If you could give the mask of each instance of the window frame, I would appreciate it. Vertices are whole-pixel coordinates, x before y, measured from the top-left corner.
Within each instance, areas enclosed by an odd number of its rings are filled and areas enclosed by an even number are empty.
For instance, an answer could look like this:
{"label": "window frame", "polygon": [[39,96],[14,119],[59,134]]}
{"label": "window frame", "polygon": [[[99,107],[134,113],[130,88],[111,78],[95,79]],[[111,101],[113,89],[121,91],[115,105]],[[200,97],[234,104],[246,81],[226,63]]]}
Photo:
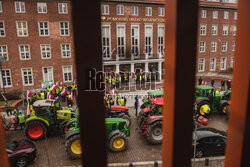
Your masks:
{"label": "window frame", "polygon": [[[60,44],[61,48],[61,58],[65,59],[70,58],[72,57],[71,48],[71,44],[69,43],[62,43]],[[63,45],[69,45],[69,50],[70,56],[68,57],[64,57],[63,54]]]}
{"label": "window frame", "polygon": [[[206,50],[206,41],[202,41],[200,41],[199,47],[199,51],[200,53],[204,53]],[[201,45],[202,42],[204,43],[204,46],[202,46]],[[204,47],[204,51],[201,51],[201,47],[202,49]]]}
{"label": "window frame", "polygon": [[[211,47],[210,52],[216,52],[217,50],[217,41],[211,41]],[[213,42],[215,44],[216,45],[212,46]],[[211,49],[214,48],[214,50]]]}
{"label": "window frame", "polygon": [[[42,59],[51,59],[52,58],[51,49],[51,44],[40,44],[41,60]],[[46,46],[45,50],[46,56],[46,58],[43,57],[43,48],[41,47]],[[49,51],[48,53],[47,50],[47,46],[49,46]],[[50,56],[51,57],[47,57],[47,55],[49,52]]]}
{"label": "window frame", "polygon": [[145,16],[152,16],[152,7],[145,7]]}
{"label": "window frame", "polygon": [[[46,68],[48,68],[46,69],[51,68],[51,70],[52,74],[51,72],[52,79],[51,79],[53,83],[54,81],[54,77],[53,66],[48,66],[46,67],[42,67],[43,78],[43,82],[46,82],[45,77],[44,69]],[[49,80],[47,81],[50,81],[50,78],[48,78]],[[48,75],[48,74],[47,73],[47,75]]]}
{"label": "window frame", "polygon": [[[215,57],[211,58],[209,60],[209,71],[216,71],[216,57]],[[213,65],[213,69],[211,69],[211,60],[213,59],[214,60]]]}
{"label": "window frame", "polygon": [[[147,23],[149,24],[145,24],[144,29],[144,44],[145,48],[143,49],[146,49],[146,52],[144,53],[147,53],[150,57],[152,55],[153,51],[153,46],[154,48],[153,41],[154,36],[153,32],[154,34],[153,24]],[[147,48],[149,45],[146,44],[147,40],[146,42],[146,37],[149,37],[147,36],[146,35],[146,28],[149,27],[151,28],[151,33],[150,31],[151,35],[150,43],[150,48],[149,48],[147,49]],[[150,54],[149,51],[148,49],[149,49],[152,48]]]}
{"label": "window frame", "polygon": [[165,8],[163,7],[158,7],[158,16],[163,17],[165,16]]}
{"label": "window frame", "polygon": [[[20,44],[18,45],[19,51],[20,60],[31,60],[31,56],[30,45],[28,44]],[[26,45],[27,47],[28,45],[28,48],[29,58],[22,58],[21,53],[21,48],[19,47],[24,46],[24,50]],[[25,54],[28,52],[24,51],[24,55]]]}
{"label": "window frame", "polygon": [[[206,36],[207,26],[206,24],[200,24],[200,36]],[[206,28],[204,30],[201,28]],[[201,33],[204,31],[204,34]]]}
{"label": "window frame", "polygon": [[[74,78],[73,77],[73,72],[72,65],[63,65],[62,67],[63,81],[64,83],[68,83],[73,82]],[[65,67],[71,67],[71,76],[72,80],[70,81],[65,81],[64,71],[65,73],[64,68]]]}
{"label": "window frame", "polygon": [[[101,14],[104,15],[109,15],[110,11],[109,13],[109,5],[105,4],[107,5],[101,5]],[[106,7],[107,7],[108,8],[106,8]],[[107,9],[107,12],[106,10]]]}
{"label": "window frame", "polygon": [[[47,7],[47,3],[45,2],[37,2],[37,13],[42,14],[47,14],[48,12]],[[39,11],[40,8],[39,8],[39,5],[42,5],[42,6],[40,6],[42,9],[42,11]],[[46,12],[43,11],[44,7],[45,7],[46,11]],[[46,5],[44,6],[43,7],[44,4]]]}
{"label": "window frame", "polygon": [[[228,48],[228,41],[222,41],[221,42],[221,52],[227,52]],[[223,50],[223,43],[225,42],[225,50]]]}
{"label": "window frame", "polygon": [[2,5],[2,1],[0,1],[0,13],[4,12],[3,11]]}
{"label": "window frame", "polygon": [[4,32],[4,36],[3,34],[2,36],[0,32],[0,39],[2,37],[6,37],[5,25],[4,20],[0,20],[1,23],[2,21],[3,27],[4,28],[0,28],[0,31],[3,31]]}
{"label": "window frame", "polygon": [[[212,36],[216,36],[218,33],[218,24],[212,24],[211,30],[211,34]],[[216,27],[216,30],[213,29],[213,27]],[[214,35],[213,32],[216,32]]]}
{"label": "window frame", "polygon": [[[28,27],[28,22],[27,21],[17,20],[16,23],[17,37],[28,37],[29,36]],[[27,28],[26,27],[27,31],[27,35],[18,35],[20,34],[18,33],[20,29],[22,33],[23,34],[24,34],[25,28],[24,30],[23,26],[24,28],[23,23],[25,23]],[[22,23],[22,27],[20,28],[18,28],[18,24],[19,22]]]}
{"label": "window frame", "polygon": [[[205,70],[205,58],[199,58],[198,61],[198,72],[204,72]],[[200,64],[200,60],[203,60],[203,62],[204,63]],[[202,65],[203,68],[201,69],[200,70],[200,65]]]}
{"label": "window frame", "polygon": [[201,18],[207,18],[207,10],[203,9],[201,11]]}
{"label": "window frame", "polygon": [[[117,53],[119,57],[119,59],[125,59],[126,55],[126,24],[122,23],[117,23],[116,26],[116,35],[117,33],[116,37],[117,45],[116,43],[117,47]],[[120,27],[124,28],[124,36],[118,36],[118,27]],[[124,45],[123,46],[118,44],[119,42],[118,38],[121,37],[119,38],[123,37],[124,39]],[[124,55],[121,56],[119,53],[119,47],[124,47]]]}
{"label": "window frame", "polygon": [[[111,24],[109,23],[102,23],[101,28],[101,35],[102,47],[103,59],[106,60],[111,59],[112,57],[111,52],[112,48],[111,44],[112,46],[111,37]],[[103,34],[103,27],[108,27],[109,31],[109,33],[108,31],[109,35],[107,38],[106,36],[104,37]],[[109,42],[108,46],[104,46],[103,43],[103,38],[106,38],[105,39],[106,41],[108,37],[109,38]],[[108,53],[110,54],[106,54],[106,58],[105,56],[104,58],[104,47],[108,47],[109,45],[109,48]],[[107,56],[108,55],[108,58]]]}
{"label": "window frame", "polygon": [[[5,80],[7,84],[7,79],[6,78],[9,77],[10,77],[10,80],[11,84],[9,85],[4,85],[5,88],[9,88],[13,87],[12,77],[11,73],[11,69],[9,68],[5,69],[2,69],[2,70],[1,72],[0,70],[0,73],[1,77],[0,78],[1,84],[1,88],[3,88],[3,82],[4,84],[3,79],[5,77]],[[9,74],[11,75],[8,76],[3,76],[3,73],[2,72],[3,70],[4,72],[5,70],[5,74],[7,69],[8,71],[9,69]]]}
{"label": "window frame", "polygon": [[232,51],[235,51],[236,41],[234,39],[232,42]]}
{"label": "window frame", "polygon": [[[41,37],[46,37],[50,36],[50,29],[49,26],[50,28],[49,23],[48,21],[38,21],[39,35]],[[41,34],[41,30],[43,30],[45,34],[47,28],[48,31],[48,34],[43,35]],[[48,23],[47,24],[48,27],[46,28],[44,28],[44,23]],[[43,28],[41,28],[40,23],[43,23]]]}
{"label": "window frame", "polygon": [[[140,54],[140,24],[138,24],[132,23],[131,26],[131,53],[138,57]],[[138,28],[138,34],[133,36],[132,35],[132,29],[136,28],[134,27]],[[138,47],[138,55],[135,54],[136,52],[134,49],[134,54],[132,48],[134,47],[134,48]],[[136,41],[137,38],[138,41],[137,46],[135,43],[133,46],[132,42],[133,44],[133,39],[132,39],[133,37]]]}
{"label": "window frame", "polygon": [[116,5],[116,14],[119,15],[124,15],[124,5]]}
{"label": "window frame", "polygon": [[[164,24],[158,24],[157,29],[157,53],[160,54],[164,54],[165,39],[165,27]],[[159,39],[160,35],[159,37],[160,33],[159,35],[159,29],[162,28],[164,29],[163,32],[163,39],[162,43],[164,44],[159,44]],[[161,50],[160,52],[158,51]],[[162,46],[162,50],[161,48]]]}
{"label": "window frame", "polygon": [[212,15],[213,20],[214,19],[218,19],[219,17],[219,15],[218,10],[213,10]]}
{"label": "window frame", "polygon": [[[34,86],[34,78],[33,71],[32,67],[27,67],[25,68],[21,68],[21,72],[23,84],[23,86]],[[28,70],[26,69],[31,69],[32,80],[32,84],[25,84],[24,73],[23,75],[23,70]]]}
{"label": "window frame", "polygon": [[[60,20],[59,25],[60,36],[70,36],[70,28],[69,21],[61,21]],[[64,33],[65,33],[66,30],[65,25],[65,24],[64,25],[63,29],[61,26],[61,22],[62,23],[66,23],[68,24],[68,27],[67,31],[68,29],[68,34],[64,35],[66,34],[63,34],[62,33],[62,29]]]}
{"label": "window frame", "polygon": [[[26,11],[25,2],[23,1],[14,1],[15,11],[15,13],[26,13]],[[20,11],[17,11],[17,4],[19,4],[19,6],[22,2],[24,6],[24,10],[23,12],[21,6],[20,7]]]}
{"label": "window frame", "polygon": [[[131,6],[131,15],[134,16],[138,16],[139,15],[139,11],[138,8],[139,10],[138,6]],[[133,11],[137,11],[134,13],[133,12]],[[134,8],[134,9],[133,10],[133,8]],[[135,9],[136,9],[137,10],[135,10]]]}
{"label": "window frame", "polygon": [[[223,36],[227,36],[228,34],[229,29],[229,25],[227,24],[223,24],[222,30],[222,34]],[[224,27],[226,27],[226,30],[224,30]],[[226,32],[226,33],[225,34],[225,32]]]}
{"label": "window frame", "polygon": [[224,11],[223,19],[224,18],[226,20],[230,19],[229,18],[229,11]]}
{"label": "window frame", "polygon": [[1,52],[1,50],[3,50],[2,48],[0,51],[0,55],[3,56],[3,54],[6,54],[6,60],[4,61],[8,61],[9,60],[8,53],[8,47],[5,43],[4,45],[0,45],[0,48],[5,46],[6,48],[6,53],[2,52],[4,51]]}
{"label": "window frame", "polygon": [[[58,3],[58,14],[68,14],[68,3]],[[61,8],[62,6],[59,5],[64,5],[62,4],[66,4],[66,10],[65,12],[62,7],[62,10],[63,11],[60,11],[60,6]]]}
{"label": "window frame", "polygon": [[[221,57],[220,60],[220,70],[226,70],[227,61],[227,57]],[[224,68],[222,68],[222,63],[224,63]],[[225,62],[222,62],[223,59],[225,59]]]}

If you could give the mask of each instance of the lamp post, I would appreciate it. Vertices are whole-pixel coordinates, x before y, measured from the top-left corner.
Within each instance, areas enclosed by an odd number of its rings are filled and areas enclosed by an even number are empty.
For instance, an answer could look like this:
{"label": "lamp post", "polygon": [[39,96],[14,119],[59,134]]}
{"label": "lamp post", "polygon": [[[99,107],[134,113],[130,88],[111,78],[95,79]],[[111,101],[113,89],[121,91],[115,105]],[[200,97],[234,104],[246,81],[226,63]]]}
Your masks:
{"label": "lamp post", "polygon": [[2,61],[5,61],[6,59],[6,57],[1,56],[0,59],[0,66],[1,78],[3,87],[3,91],[5,95],[5,86],[3,82],[3,78],[2,67]]}

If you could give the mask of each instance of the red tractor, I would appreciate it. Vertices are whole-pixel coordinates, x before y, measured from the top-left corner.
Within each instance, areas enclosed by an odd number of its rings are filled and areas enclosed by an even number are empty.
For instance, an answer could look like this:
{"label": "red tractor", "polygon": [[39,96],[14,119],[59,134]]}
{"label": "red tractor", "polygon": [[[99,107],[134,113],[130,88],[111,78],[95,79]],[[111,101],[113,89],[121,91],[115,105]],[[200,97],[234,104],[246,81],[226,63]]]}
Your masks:
{"label": "red tractor", "polygon": [[150,99],[150,104],[148,108],[145,108],[140,111],[138,118],[138,124],[141,132],[146,138],[149,143],[154,144],[161,144],[162,140],[162,126],[163,114],[162,116],[163,108],[163,98],[161,97],[157,98]]}

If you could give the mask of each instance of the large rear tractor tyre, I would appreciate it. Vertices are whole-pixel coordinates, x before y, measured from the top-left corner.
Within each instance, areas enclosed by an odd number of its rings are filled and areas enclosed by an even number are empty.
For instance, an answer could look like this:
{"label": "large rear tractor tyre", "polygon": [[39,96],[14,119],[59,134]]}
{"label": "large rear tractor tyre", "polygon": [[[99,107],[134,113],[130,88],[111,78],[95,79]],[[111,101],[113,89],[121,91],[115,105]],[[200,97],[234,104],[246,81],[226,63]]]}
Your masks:
{"label": "large rear tractor tyre", "polygon": [[33,141],[37,141],[42,139],[46,137],[47,129],[46,125],[43,122],[35,120],[33,121],[28,122],[25,126],[25,134],[27,138]]}
{"label": "large rear tractor tyre", "polygon": [[221,113],[222,113],[226,115],[228,115],[228,108],[229,104],[226,102],[225,102],[221,105],[220,112]]}
{"label": "large rear tractor tyre", "polygon": [[[205,100],[206,101],[202,101],[197,104],[197,109],[196,114],[198,114],[206,118],[208,117],[211,111],[211,107],[209,102]],[[205,110],[207,108],[209,108],[209,110],[206,114]]]}
{"label": "large rear tractor tyre", "polygon": [[123,118],[126,122],[127,127],[129,128],[131,125],[131,119],[128,115],[124,115],[120,118]]}
{"label": "large rear tractor tyre", "polygon": [[119,152],[124,151],[127,147],[128,143],[128,139],[124,133],[121,132],[118,134],[113,135],[109,141],[109,147],[112,152]]}
{"label": "large rear tractor tyre", "polygon": [[80,134],[76,134],[78,135],[74,135],[69,138],[68,139],[65,143],[65,149],[67,157],[69,157],[71,159],[80,159],[82,154],[82,151],[80,139]]}
{"label": "large rear tractor tyre", "polygon": [[155,122],[148,127],[146,136],[147,140],[150,144],[161,144],[162,142],[163,135],[162,134],[162,121],[158,121],[156,122]]}

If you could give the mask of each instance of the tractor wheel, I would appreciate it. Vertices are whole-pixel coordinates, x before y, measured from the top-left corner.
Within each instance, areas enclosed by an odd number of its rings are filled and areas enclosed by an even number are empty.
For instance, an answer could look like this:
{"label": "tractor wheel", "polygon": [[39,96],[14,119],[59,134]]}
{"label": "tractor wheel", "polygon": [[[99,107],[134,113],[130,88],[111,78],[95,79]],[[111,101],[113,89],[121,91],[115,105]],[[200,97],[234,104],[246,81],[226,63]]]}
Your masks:
{"label": "tractor wheel", "polygon": [[60,131],[63,136],[66,132],[67,130],[66,124],[67,126],[67,122],[60,125]]}
{"label": "tractor wheel", "polygon": [[76,134],[78,135],[74,135],[69,138],[68,139],[65,143],[65,149],[67,157],[69,157],[71,159],[77,159],[81,158],[82,152],[80,140],[80,134]]}
{"label": "tractor wheel", "polygon": [[[198,114],[206,118],[210,113],[211,111],[211,107],[209,102],[207,101],[202,101],[197,104],[197,109],[196,114]],[[206,106],[207,104],[210,110],[208,113],[206,113],[203,111],[203,107]]]}
{"label": "tractor wheel", "polygon": [[146,136],[149,143],[154,144],[161,144],[162,142],[162,121],[158,121],[156,122],[155,122],[151,125],[149,125],[150,130],[147,130],[147,134]]}
{"label": "tractor wheel", "polygon": [[120,132],[120,133],[113,135],[109,141],[109,146],[110,150],[114,152],[118,152],[122,151],[126,149],[128,144],[128,139],[124,133]]}
{"label": "tractor wheel", "polygon": [[129,116],[128,115],[124,115],[120,118],[123,118],[126,122],[127,127],[129,128],[131,125],[131,120]]}
{"label": "tractor wheel", "polygon": [[34,120],[36,121],[31,121],[26,124],[25,127],[25,134],[27,138],[33,141],[41,140],[42,139],[46,137],[47,129],[44,123],[40,121],[38,121]]}
{"label": "tractor wheel", "polygon": [[138,122],[137,120],[139,127],[140,127],[144,119],[144,116],[141,112],[138,117]]}
{"label": "tractor wheel", "polygon": [[229,105],[227,102],[225,102],[221,105],[220,112],[227,115],[228,113],[228,109],[227,109]]}

